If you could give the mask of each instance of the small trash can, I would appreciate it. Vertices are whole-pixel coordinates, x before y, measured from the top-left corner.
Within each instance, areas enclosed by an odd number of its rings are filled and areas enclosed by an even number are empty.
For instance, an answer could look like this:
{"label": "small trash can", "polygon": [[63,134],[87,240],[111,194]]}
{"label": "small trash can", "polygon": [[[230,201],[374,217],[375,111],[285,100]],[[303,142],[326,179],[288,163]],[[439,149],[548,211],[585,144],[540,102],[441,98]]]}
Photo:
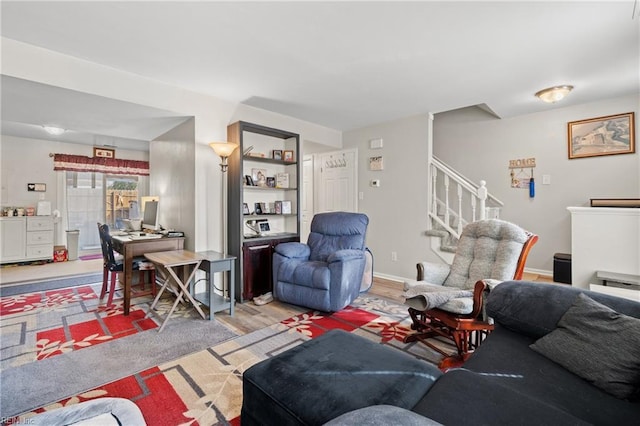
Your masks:
{"label": "small trash can", "polygon": [[571,258],[571,254],[563,253],[554,253],[553,276],[553,281],[568,284],[572,284]]}
{"label": "small trash can", "polygon": [[67,230],[66,232],[67,242],[68,260],[77,260],[78,256],[78,248],[79,230]]}

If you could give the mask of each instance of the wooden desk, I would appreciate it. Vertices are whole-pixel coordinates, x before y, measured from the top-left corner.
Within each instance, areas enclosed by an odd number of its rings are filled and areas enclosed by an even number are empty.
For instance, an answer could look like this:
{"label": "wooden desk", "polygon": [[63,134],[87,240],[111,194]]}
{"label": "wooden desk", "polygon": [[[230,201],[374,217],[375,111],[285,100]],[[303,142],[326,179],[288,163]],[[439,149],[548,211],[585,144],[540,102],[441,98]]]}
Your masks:
{"label": "wooden desk", "polygon": [[132,267],[133,257],[142,256],[146,253],[160,252],[164,251],[181,250],[184,246],[184,237],[174,237],[170,238],[166,237],[143,240],[132,240],[127,236],[112,236],[114,250],[123,255],[124,259],[123,283],[124,289],[124,315],[129,315],[130,309],[131,297],[130,293],[132,277]]}
{"label": "wooden desk", "polygon": [[[160,268],[159,273],[166,276],[165,282],[156,296],[145,318],[149,317],[153,311],[162,294],[171,282],[177,284],[177,296],[175,301],[158,331],[162,331],[179,302],[185,297],[191,302],[203,319],[207,318],[195,299],[191,296],[189,288],[191,282],[204,258],[204,256],[185,250],[176,250],[174,251],[169,251],[149,253],[144,254],[146,258]],[[179,270],[182,270],[183,279],[178,276]]]}

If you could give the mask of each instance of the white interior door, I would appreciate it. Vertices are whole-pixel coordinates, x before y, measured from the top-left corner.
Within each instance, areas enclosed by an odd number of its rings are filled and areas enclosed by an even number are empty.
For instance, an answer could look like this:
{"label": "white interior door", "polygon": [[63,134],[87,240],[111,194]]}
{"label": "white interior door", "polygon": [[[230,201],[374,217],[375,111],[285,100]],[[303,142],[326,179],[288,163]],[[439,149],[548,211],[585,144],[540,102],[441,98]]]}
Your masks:
{"label": "white interior door", "polygon": [[306,155],[303,160],[302,181],[301,204],[301,230],[300,241],[305,243],[308,239],[308,236],[310,232],[310,225],[314,212],[313,203],[314,205],[313,165],[314,163],[312,155]]}
{"label": "white interior door", "polygon": [[340,211],[357,212],[357,149],[345,150],[316,154],[317,165],[315,167],[319,175],[318,181],[318,200],[316,212]]}

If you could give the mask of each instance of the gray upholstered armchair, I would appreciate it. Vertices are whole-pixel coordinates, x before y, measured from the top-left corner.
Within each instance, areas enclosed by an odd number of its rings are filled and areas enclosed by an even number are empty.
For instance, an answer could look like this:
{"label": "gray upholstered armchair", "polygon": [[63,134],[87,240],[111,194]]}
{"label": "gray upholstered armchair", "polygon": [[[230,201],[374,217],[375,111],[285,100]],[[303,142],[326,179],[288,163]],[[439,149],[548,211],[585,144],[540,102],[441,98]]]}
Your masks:
{"label": "gray upholstered armchair", "polygon": [[341,310],[354,300],[359,294],[365,265],[365,236],[369,220],[365,214],[342,212],[331,212],[314,215],[311,225],[311,231],[307,244],[299,243],[283,243],[276,246],[273,258],[273,271],[274,297],[285,302],[327,312],[333,312]]}
{"label": "gray upholstered armchair", "polygon": [[[472,222],[464,228],[459,240],[453,262],[451,266],[426,262],[417,263],[418,275],[417,280],[405,282],[405,304],[409,306],[409,312],[414,323],[410,326],[417,332],[406,336],[405,342],[421,341],[428,346],[446,356],[440,366],[444,368],[449,366],[448,362],[455,362],[466,359],[472,351],[493,328],[492,324],[483,317],[484,295],[491,287],[507,280],[521,280],[528,253],[539,237],[512,223],[495,219]],[[445,337],[454,341],[458,351],[457,355],[451,356],[426,339],[438,336]]]}

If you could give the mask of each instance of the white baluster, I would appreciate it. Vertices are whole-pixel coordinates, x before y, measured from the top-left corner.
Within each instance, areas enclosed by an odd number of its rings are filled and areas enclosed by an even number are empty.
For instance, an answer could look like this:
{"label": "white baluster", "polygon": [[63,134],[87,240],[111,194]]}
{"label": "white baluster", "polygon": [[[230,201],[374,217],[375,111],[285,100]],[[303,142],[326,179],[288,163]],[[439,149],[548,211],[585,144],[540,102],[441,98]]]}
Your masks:
{"label": "white baluster", "polygon": [[476,199],[475,195],[472,194],[471,199],[472,221],[473,222],[477,221],[476,220]]}
{"label": "white baluster", "polygon": [[449,176],[445,174],[444,186],[445,190],[445,206],[444,221],[447,226],[451,225],[450,224],[449,219],[450,214],[449,213]]}
{"label": "white baluster", "polygon": [[480,220],[484,220],[486,217],[486,204],[487,194],[488,192],[486,186],[486,181],[482,180],[480,182],[480,186],[478,189],[478,197],[480,201]]}
{"label": "white baluster", "polygon": [[433,214],[433,215],[437,216],[437,179],[438,169],[434,166],[432,166],[432,205],[431,210]]}
{"label": "white baluster", "polygon": [[462,231],[463,226],[462,215],[462,195],[463,189],[461,184],[457,185],[458,207],[458,216],[457,231],[458,235],[460,235]]}

